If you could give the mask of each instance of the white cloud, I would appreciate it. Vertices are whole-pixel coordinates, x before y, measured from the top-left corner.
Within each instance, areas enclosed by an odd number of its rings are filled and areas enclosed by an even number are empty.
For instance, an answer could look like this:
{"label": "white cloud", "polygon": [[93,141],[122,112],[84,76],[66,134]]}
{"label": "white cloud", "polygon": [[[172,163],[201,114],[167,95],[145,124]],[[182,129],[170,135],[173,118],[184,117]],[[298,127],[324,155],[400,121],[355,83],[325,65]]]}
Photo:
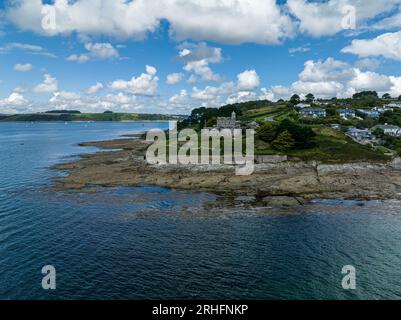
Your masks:
{"label": "white cloud", "polygon": [[[165,19],[170,22],[170,34],[177,39],[181,40],[185,39],[204,40],[235,44],[249,42],[254,42],[264,44],[278,43],[283,39],[290,37],[294,34],[294,27],[290,17],[284,13],[282,7],[276,4],[276,0],[222,0],[218,1],[212,0],[199,1],[195,0],[155,0],[115,1],[79,0],[73,1],[57,0],[52,4],[42,4],[42,0],[17,0],[17,4],[9,8],[6,13],[7,19],[23,30],[30,30],[42,34],[51,35],[68,34],[75,32],[82,34],[99,36],[100,35],[111,36],[117,38],[127,38],[142,39],[146,37],[147,33],[156,31],[160,24],[160,20]],[[41,12],[45,6],[55,8],[57,20],[54,28],[45,30],[40,26],[43,16]]]}
{"label": "white cloud", "polygon": [[44,82],[42,83],[37,85],[34,89],[35,92],[40,93],[50,93],[58,91],[58,82],[56,78],[54,78],[49,74],[45,74],[44,77]]}
{"label": "white cloud", "polygon": [[214,73],[208,65],[208,61],[204,59],[203,60],[195,61],[188,62],[184,68],[185,71],[189,72],[193,72],[200,77],[202,81],[213,81],[217,82],[221,80],[221,77],[217,74]]}
{"label": "white cloud", "polygon": [[340,82],[332,81],[311,82],[299,81],[294,82],[291,87],[293,92],[304,95],[309,93],[313,93],[317,97],[334,97],[338,95],[343,90],[344,86]]}
{"label": "white cloud", "polygon": [[96,84],[90,87],[86,90],[86,93],[90,95],[90,94],[94,94],[96,93],[104,87],[102,83],[98,82]]}
{"label": "white cloud", "polygon": [[356,62],[355,65],[357,68],[361,69],[374,70],[380,67],[381,63],[380,61],[376,59],[366,58],[365,59],[361,59]]}
{"label": "white cloud", "polygon": [[120,57],[118,51],[109,43],[85,43],[85,47],[88,52],[83,54],[73,54],[68,57],[66,61],[74,61],[80,63],[84,63],[90,60],[95,59],[103,60],[112,59],[116,59]]}
{"label": "white cloud", "polygon": [[176,105],[180,105],[188,103],[188,100],[189,96],[186,90],[184,89],[177,94],[170,97],[169,102]]}
{"label": "white cloud", "polygon": [[80,63],[85,63],[89,61],[90,59],[88,55],[84,54],[76,55],[78,54],[73,54],[69,56],[68,56],[66,60]]}
{"label": "white cloud", "polygon": [[247,70],[237,75],[237,87],[239,91],[251,91],[259,87],[260,83],[260,79],[256,71],[254,70]]}
{"label": "white cloud", "polygon": [[377,29],[392,29],[401,27],[401,11],[393,15],[380,21],[374,25],[374,28]]}
{"label": "white cloud", "polygon": [[358,91],[372,90],[381,92],[382,91],[387,91],[391,86],[391,82],[388,76],[382,75],[371,71],[363,72],[358,69],[355,69],[355,75],[353,79],[348,83],[348,85]]}
{"label": "white cloud", "polygon": [[222,52],[220,48],[209,47],[206,43],[202,43],[196,44],[185,42],[179,46],[180,51],[176,59],[177,60],[185,63],[184,71],[192,73],[188,81],[190,83],[194,83],[200,81],[218,82],[221,81],[221,76],[213,72],[209,65],[211,63],[218,63],[223,61]]}
{"label": "white cloud", "polygon": [[274,95],[275,98],[284,98],[288,99],[294,92],[303,96],[309,93],[313,93],[317,98],[327,98],[336,97],[340,98],[352,96],[355,92],[367,90],[373,90],[377,91],[381,94],[389,92],[395,96],[401,95],[401,82],[399,78],[376,73],[371,71],[363,71],[357,67],[353,67],[347,63],[330,58],[323,61],[321,60],[316,61],[310,60],[305,63],[304,69],[299,75],[299,80],[292,83],[289,87],[279,86],[274,86],[269,89]]}
{"label": "white cloud", "polygon": [[304,46],[300,46],[300,47],[291,48],[288,50],[290,54],[300,53],[304,53],[309,51],[312,50],[308,47]]}
{"label": "white cloud", "polygon": [[370,0],[340,0],[316,1],[312,2],[305,0],[288,0],[287,5],[290,11],[299,21],[299,28],[301,32],[309,34],[316,37],[332,35],[345,30],[343,21],[345,21],[351,7],[355,8],[356,29],[360,28],[371,19],[392,10],[399,4],[399,0],[388,0],[384,1]]}
{"label": "white cloud", "polygon": [[124,93],[120,92],[116,94],[108,94],[105,96],[96,97],[88,96],[81,96],[77,93],[73,92],[64,92],[62,91],[54,93],[50,99],[46,108],[51,108],[60,110],[73,109],[79,110],[83,112],[100,112],[108,110],[119,112],[133,112],[138,106],[136,95],[125,95]]}
{"label": "white cloud", "polygon": [[393,33],[386,33],[379,36],[373,39],[361,40],[356,39],[352,41],[351,45],[344,48],[342,50],[343,53],[351,53],[357,55],[361,57],[382,56],[386,58],[397,60],[401,60],[401,31]]}
{"label": "white cloud", "polygon": [[354,73],[347,63],[331,58],[329,58],[323,61],[321,60],[316,61],[310,60],[306,61],[304,65],[304,69],[299,76],[301,81],[308,82],[334,81],[343,80],[348,80],[353,77]]}
{"label": "white cloud", "polygon": [[146,73],[142,73],[139,77],[132,77],[132,79],[128,81],[122,80],[117,80],[113,82],[109,85],[110,89],[114,90],[123,91],[139,95],[149,96],[153,96],[157,95],[158,83],[159,78],[156,75],[157,71],[155,67],[150,66],[146,66]]}
{"label": "white cloud", "polygon": [[[69,34],[73,32],[90,35],[102,35],[111,36],[117,38],[128,38],[143,39],[147,32],[155,31],[159,24],[157,16],[158,0],[154,3],[144,0],[128,1],[114,1],[80,0],[74,1],[56,0],[52,5],[42,4],[42,0],[19,0],[17,5],[10,7],[5,14],[7,18],[22,30],[31,30],[38,33],[48,35]],[[56,23],[53,28],[43,29],[41,23],[43,18],[42,11],[44,7],[54,7],[56,14]]]}
{"label": "white cloud", "polygon": [[4,99],[0,100],[0,106],[19,106],[23,105],[27,103],[27,101],[24,97],[24,96],[19,93],[15,92],[14,92],[10,94],[10,96]]}
{"label": "white cloud", "polygon": [[33,67],[32,64],[26,63],[28,64],[15,64],[14,66],[14,70],[18,72],[27,72],[31,71]]}
{"label": "white cloud", "polygon": [[23,95],[17,92],[12,92],[9,96],[5,98],[0,100],[1,113],[9,114],[18,113],[28,107],[28,102],[24,97]]}
{"label": "white cloud", "polygon": [[8,43],[0,47],[0,53],[9,53],[15,50],[23,51],[24,52],[31,55],[39,55],[46,56],[51,58],[55,58],[57,57],[53,54],[48,52],[46,48],[36,45],[21,43],[14,42],[12,43]]}
{"label": "white cloud", "polygon": [[182,74],[184,73],[173,73],[168,75],[166,80],[166,84],[170,85],[174,85],[177,84],[182,81],[184,75]]}
{"label": "white cloud", "polygon": [[199,89],[195,86],[192,90],[192,98],[199,100],[209,101],[213,101],[214,100],[215,102],[219,100],[224,96],[231,94],[235,88],[235,87],[234,83],[230,82],[229,82],[221,84],[219,87],[209,86],[207,86],[203,89]]}

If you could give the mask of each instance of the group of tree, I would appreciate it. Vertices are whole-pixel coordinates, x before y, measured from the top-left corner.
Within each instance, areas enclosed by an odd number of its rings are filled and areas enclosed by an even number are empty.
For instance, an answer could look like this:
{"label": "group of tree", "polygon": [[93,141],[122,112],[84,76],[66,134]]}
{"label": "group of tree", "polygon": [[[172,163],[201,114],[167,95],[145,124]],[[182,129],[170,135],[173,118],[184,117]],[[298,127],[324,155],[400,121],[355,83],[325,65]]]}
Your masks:
{"label": "group of tree", "polygon": [[267,122],[260,126],[257,131],[257,135],[259,139],[265,142],[270,143],[273,148],[280,151],[287,151],[293,149],[305,149],[310,148],[315,146],[314,138],[316,135],[312,129],[308,127],[302,125],[292,120],[288,119],[284,119],[281,123],[273,122]]}

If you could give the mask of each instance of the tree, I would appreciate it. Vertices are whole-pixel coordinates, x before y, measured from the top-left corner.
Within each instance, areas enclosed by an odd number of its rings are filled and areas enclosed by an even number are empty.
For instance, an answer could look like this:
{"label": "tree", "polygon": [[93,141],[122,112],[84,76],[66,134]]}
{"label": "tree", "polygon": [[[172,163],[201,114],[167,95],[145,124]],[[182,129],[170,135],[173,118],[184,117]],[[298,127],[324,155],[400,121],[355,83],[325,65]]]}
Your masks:
{"label": "tree", "polygon": [[296,104],[300,103],[301,100],[299,95],[295,94],[290,98],[290,102],[294,105],[298,105]]}
{"label": "tree", "polygon": [[384,134],[384,130],[380,128],[376,128],[373,132],[373,134],[377,137],[381,139],[382,137],[383,139],[385,135]]}
{"label": "tree", "polygon": [[299,124],[288,119],[284,119],[279,126],[277,131],[279,134],[287,130],[292,136],[295,141],[295,147],[301,149],[314,147],[315,143],[314,138],[316,135],[314,131],[309,127],[303,126]]}
{"label": "tree", "polygon": [[217,118],[215,117],[211,117],[213,118],[209,118],[206,123],[206,127],[209,127],[210,128],[216,125],[217,123]]}
{"label": "tree", "polygon": [[272,122],[266,122],[259,127],[256,132],[259,139],[266,142],[271,142],[276,138],[277,134],[277,130],[278,126],[276,123]]}
{"label": "tree", "polygon": [[313,94],[311,93],[310,93],[305,96],[307,97],[305,97],[307,102],[310,103],[314,102],[315,98]]}
{"label": "tree", "polygon": [[401,101],[401,94],[398,98],[398,101]]}
{"label": "tree", "polygon": [[385,93],[382,97],[382,99],[387,99],[385,100],[390,99],[392,98],[390,94],[389,93]]}
{"label": "tree", "polygon": [[290,132],[286,131],[285,131],[281,133],[280,133],[274,141],[273,140],[272,147],[275,149],[279,151],[287,151],[291,149],[295,146],[295,141]]}
{"label": "tree", "polygon": [[376,99],[380,98],[379,97],[377,92],[375,91],[364,91],[362,92],[356,93],[353,95],[353,99],[362,99],[372,97]]}

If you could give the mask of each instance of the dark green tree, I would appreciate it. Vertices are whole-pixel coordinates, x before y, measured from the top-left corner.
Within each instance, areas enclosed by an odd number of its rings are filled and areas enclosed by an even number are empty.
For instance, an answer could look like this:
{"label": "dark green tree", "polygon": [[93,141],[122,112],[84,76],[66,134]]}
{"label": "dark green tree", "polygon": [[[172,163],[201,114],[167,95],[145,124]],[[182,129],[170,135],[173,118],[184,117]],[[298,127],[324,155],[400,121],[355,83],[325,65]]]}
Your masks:
{"label": "dark green tree", "polygon": [[306,98],[306,102],[311,103],[315,100],[315,99],[314,95],[312,93],[308,93],[310,94],[307,94],[305,98]]}
{"label": "dark green tree", "polygon": [[295,141],[290,132],[286,131],[285,131],[281,133],[280,133],[274,141],[273,140],[272,147],[275,149],[279,151],[287,151],[292,149],[295,145]]}
{"label": "dark green tree", "polygon": [[266,122],[259,127],[256,132],[259,139],[266,142],[271,142],[276,138],[277,134],[278,124],[274,122]]}
{"label": "dark green tree", "polygon": [[296,104],[300,103],[301,100],[299,95],[295,94],[290,98],[290,102],[294,105],[298,105]]}
{"label": "dark green tree", "polygon": [[287,131],[291,134],[295,141],[295,147],[301,149],[309,148],[314,147],[315,143],[314,139],[316,135],[314,131],[309,127],[303,126],[295,122],[288,119],[284,119],[280,124],[278,128],[278,132],[279,134],[285,131]]}

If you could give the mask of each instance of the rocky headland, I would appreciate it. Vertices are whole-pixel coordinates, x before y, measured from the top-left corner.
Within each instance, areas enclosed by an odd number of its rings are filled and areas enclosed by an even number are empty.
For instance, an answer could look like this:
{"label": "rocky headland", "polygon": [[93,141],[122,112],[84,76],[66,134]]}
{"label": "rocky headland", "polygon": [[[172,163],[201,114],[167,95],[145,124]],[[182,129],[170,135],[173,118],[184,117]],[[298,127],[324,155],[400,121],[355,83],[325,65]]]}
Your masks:
{"label": "rocky headland", "polygon": [[256,164],[254,173],[249,176],[236,176],[232,166],[220,165],[187,166],[179,165],[149,165],[145,159],[145,153],[149,143],[136,136],[114,140],[83,143],[79,146],[103,148],[100,152],[81,155],[79,160],[57,165],[53,168],[66,172],[65,176],[56,179],[55,190],[85,190],[95,186],[113,187],[122,186],[156,186],[187,190],[212,192],[216,194],[237,197],[250,197],[269,205],[301,205],[305,202],[312,199],[401,199],[401,159],[397,158],[391,162],[385,163],[368,163],[326,164],[315,162],[299,162],[290,161],[275,163]]}

